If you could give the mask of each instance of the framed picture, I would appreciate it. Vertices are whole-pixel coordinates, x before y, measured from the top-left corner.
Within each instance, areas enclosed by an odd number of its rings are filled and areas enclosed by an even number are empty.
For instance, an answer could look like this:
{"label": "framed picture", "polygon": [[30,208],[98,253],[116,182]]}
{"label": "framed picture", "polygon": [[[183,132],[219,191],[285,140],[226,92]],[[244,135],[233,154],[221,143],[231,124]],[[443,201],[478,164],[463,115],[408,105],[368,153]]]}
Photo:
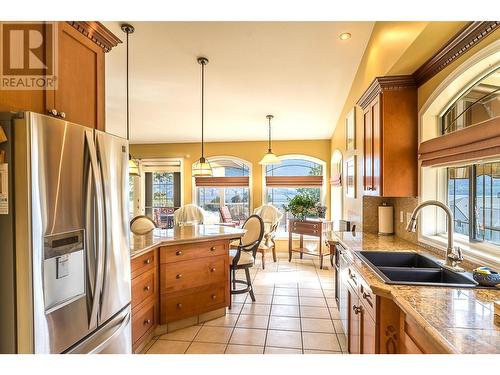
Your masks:
{"label": "framed picture", "polygon": [[352,151],[356,149],[356,137],[355,114],[355,108],[352,108],[350,112],[347,115],[345,120],[345,124],[346,130],[345,128],[346,138],[346,150],[348,151]]}
{"label": "framed picture", "polygon": [[345,169],[346,194],[346,197],[352,198],[356,198],[356,156],[352,156],[346,160]]}

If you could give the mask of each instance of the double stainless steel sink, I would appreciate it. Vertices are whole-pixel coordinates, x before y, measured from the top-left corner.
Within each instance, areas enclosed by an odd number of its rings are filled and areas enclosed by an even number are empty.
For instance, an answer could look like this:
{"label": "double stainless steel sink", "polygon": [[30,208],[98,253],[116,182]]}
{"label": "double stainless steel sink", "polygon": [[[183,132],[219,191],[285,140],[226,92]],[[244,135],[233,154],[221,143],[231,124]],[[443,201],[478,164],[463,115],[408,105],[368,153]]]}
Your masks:
{"label": "double stainless steel sink", "polygon": [[356,254],[363,260],[388,284],[419,285],[440,286],[468,288],[479,285],[466,273],[453,272],[444,268],[436,261],[424,255],[417,253],[405,251],[398,252],[388,251],[361,251]]}

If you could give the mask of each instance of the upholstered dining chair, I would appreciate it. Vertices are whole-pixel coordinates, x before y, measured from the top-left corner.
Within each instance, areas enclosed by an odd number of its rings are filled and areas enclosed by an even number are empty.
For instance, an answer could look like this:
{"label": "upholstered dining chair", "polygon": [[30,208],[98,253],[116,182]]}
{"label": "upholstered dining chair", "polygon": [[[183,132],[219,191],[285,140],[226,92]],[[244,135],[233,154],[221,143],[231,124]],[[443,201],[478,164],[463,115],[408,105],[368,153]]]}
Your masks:
{"label": "upholstered dining chair", "polygon": [[[257,215],[251,215],[245,222],[242,227],[246,232],[241,238],[239,244],[234,248],[230,248],[230,270],[231,286],[230,309],[232,304],[232,294],[240,294],[249,293],[253,301],[256,300],[254,294],[249,270],[254,264],[257,250],[259,245],[262,240],[264,232],[264,224],[261,218]],[[246,280],[240,280],[236,279],[236,270],[244,270],[246,278]],[[242,284],[246,287],[242,289],[237,289],[237,284]]]}
{"label": "upholstered dining chair", "polygon": [[130,223],[130,228],[132,232],[132,233],[142,235],[142,234],[146,234],[150,232],[157,227],[156,223],[150,218],[144,215],[140,215],[133,218]]}
{"label": "upholstered dining chair", "polygon": [[193,223],[199,224],[203,224],[204,220],[204,212],[202,208],[194,204],[188,204],[181,207],[174,212],[174,225],[195,224]]}
{"label": "upholstered dining chair", "polygon": [[255,209],[253,213],[261,217],[264,223],[264,234],[263,239],[260,244],[257,251],[261,254],[262,258],[262,268],[265,269],[265,261],[266,253],[272,252],[273,260],[275,262],[277,261],[276,252],[276,244],[274,240],[278,229],[280,220],[282,219],[283,215],[277,208],[270,204],[266,204]]}

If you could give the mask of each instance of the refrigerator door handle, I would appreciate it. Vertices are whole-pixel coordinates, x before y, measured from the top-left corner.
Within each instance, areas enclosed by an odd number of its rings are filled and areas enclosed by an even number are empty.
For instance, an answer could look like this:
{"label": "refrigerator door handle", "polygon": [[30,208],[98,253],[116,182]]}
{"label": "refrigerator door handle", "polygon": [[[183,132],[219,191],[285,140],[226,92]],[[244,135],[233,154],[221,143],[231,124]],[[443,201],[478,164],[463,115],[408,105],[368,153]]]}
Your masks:
{"label": "refrigerator door handle", "polygon": [[90,318],[90,326],[95,326],[97,323],[99,304],[100,306],[100,294],[102,289],[103,279],[104,251],[104,238],[105,234],[104,227],[103,187],[102,186],[102,181],[99,175],[99,169],[97,159],[97,154],[92,131],[86,131],[85,134],[88,147],[94,184],[97,210],[96,211],[97,228],[96,249],[96,257],[95,280],[94,286],[92,306]]}
{"label": "refrigerator door handle", "polygon": [[95,348],[88,354],[93,354],[100,353],[103,348],[107,346],[107,344],[111,341],[122,332],[125,327],[129,324],[131,318],[131,314],[129,311],[126,316],[120,324],[120,326],[107,338]]}

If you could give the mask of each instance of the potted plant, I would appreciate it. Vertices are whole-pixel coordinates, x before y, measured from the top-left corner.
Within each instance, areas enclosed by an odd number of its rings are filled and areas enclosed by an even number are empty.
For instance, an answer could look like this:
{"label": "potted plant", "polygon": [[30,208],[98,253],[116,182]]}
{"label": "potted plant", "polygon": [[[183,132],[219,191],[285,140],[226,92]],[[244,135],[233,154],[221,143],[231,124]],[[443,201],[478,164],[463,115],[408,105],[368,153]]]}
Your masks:
{"label": "potted plant", "polygon": [[316,216],[317,214],[316,206],[317,202],[315,198],[311,194],[304,192],[296,195],[292,198],[288,200],[288,204],[283,206],[285,210],[293,215],[295,219],[303,221],[308,216]]}

